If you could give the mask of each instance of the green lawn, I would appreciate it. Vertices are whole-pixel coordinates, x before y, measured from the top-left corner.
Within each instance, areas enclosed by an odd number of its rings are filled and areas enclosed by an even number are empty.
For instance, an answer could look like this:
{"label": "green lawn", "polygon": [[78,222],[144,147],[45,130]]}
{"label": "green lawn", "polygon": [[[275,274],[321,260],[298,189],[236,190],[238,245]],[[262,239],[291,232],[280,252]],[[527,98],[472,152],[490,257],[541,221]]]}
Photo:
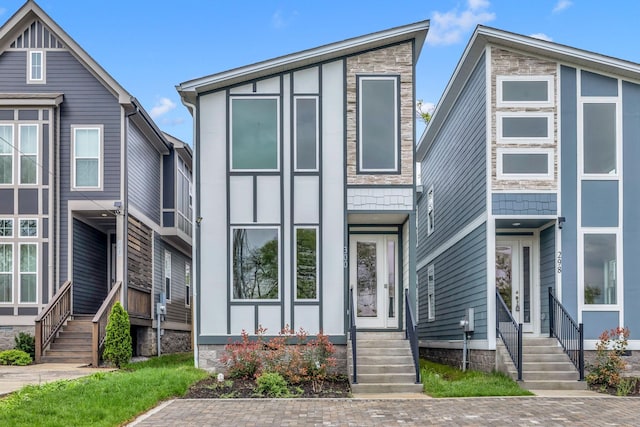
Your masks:
{"label": "green lawn", "polygon": [[459,369],[424,360],[420,360],[421,372],[424,392],[433,397],[468,397],[491,396],[524,396],[534,394],[519,387],[517,383],[507,376],[499,372],[488,373],[476,371],[469,371],[463,372]]}
{"label": "green lawn", "polygon": [[129,421],[164,400],[183,395],[191,384],[207,376],[206,372],[193,367],[193,354],[176,354],[163,356],[139,363],[132,364],[119,371],[109,372],[98,372],[90,376],[71,381],[59,381],[38,386],[28,386],[0,400],[0,426],[78,426],[82,425],[103,426],[117,426]]}

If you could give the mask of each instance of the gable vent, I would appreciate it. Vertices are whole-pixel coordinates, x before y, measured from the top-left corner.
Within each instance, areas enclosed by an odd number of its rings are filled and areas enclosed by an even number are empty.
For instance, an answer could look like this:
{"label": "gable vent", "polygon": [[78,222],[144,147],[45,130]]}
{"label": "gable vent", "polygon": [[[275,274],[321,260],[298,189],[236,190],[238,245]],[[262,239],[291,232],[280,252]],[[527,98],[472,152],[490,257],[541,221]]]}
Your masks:
{"label": "gable vent", "polygon": [[42,49],[57,49],[64,48],[63,44],[50,31],[40,20],[35,20],[10,44],[10,48],[17,49],[31,49],[35,48]]}

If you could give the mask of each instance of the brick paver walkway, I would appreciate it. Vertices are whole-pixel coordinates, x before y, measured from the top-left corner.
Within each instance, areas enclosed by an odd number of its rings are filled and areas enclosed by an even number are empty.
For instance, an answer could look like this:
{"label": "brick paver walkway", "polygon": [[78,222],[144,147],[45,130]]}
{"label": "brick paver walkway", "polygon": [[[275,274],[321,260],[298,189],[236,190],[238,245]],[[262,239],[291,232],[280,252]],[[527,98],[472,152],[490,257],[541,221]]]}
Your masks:
{"label": "brick paver walkway", "polygon": [[206,399],[176,400],[134,423],[137,426],[173,427],[178,426],[301,426],[305,425],[328,426],[500,426],[603,426],[607,425],[626,426],[640,426],[640,398],[623,398],[601,397],[572,398],[523,397],[519,398],[476,398],[454,399],[387,400],[335,399],[253,399],[210,400]]}

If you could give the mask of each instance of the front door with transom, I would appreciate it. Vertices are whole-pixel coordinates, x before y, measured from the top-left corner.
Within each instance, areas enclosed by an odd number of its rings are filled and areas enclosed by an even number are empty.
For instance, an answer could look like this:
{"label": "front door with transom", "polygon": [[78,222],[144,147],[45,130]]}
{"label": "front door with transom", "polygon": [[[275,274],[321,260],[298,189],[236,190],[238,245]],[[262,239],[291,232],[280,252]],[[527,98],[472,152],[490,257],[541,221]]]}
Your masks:
{"label": "front door with transom", "polygon": [[398,236],[382,234],[377,235],[351,234],[350,239],[350,285],[356,313],[356,328],[398,328],[398,297],[399,293],[398,278]]}
{"label": "front door with transom", "polygon": [[536,263],[534,259],[534,241],[532,237],[511,236],[497,237],[496,246],[496,286],[505,303],[510,310],[516,322],[523,324],[523,332],[531,333],[538,331],[537,318],[538,294],[539,287],[536,283],[538,277]]}

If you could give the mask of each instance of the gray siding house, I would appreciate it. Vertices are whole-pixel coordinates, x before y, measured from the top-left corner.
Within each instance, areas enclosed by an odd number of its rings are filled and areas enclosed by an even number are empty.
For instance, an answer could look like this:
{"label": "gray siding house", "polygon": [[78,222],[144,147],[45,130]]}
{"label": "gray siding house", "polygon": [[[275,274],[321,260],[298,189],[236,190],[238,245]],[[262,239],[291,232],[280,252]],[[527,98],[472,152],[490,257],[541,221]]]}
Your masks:
{"label": "gray siding house", "polygon": [[593,350],[601,331],[625,325],[633,331],[629,349],[640,350],[637,334],[640,330],[640,287],[637,282],[640,247],[637,219],[640,213],[640,197],[635,188],[639,174],[634,164],[640,157],[638,142],[640,135],[640,65],[550,42],[480,26],[476,29],[417,147],[417,160],[421,162],[422,188],[418,203],[419,212],[417,265],[419,289],[419,334],[422,353],[434,359],[461,360],[464,335],[459,323],[469,308],[474,309],[474,332],[470,334],[471,364],[489,369],[501,363],[493,354],[504,343],[499,334],[506,321],[498,317],[502,306],[521,327],[525,338],[550,336],[549,289],[575,321],[583,324],[585,350]]}
{"label": "gray siding house", "polygon": [[304,329],[312,335],[323,331],[345,353],[351,319],[362,338],[370,331],[393,331],[392,336],[404,336],[406,314],[405,291],[410,301],[415,301],[415,152],[414,68],[429,26],[427,21],[370,34],[185,82],[176,87],[195,120],[196,229],[194,248],[196,363],[203,368],[217,369],[221,348],[244,331],[253,334],[262,326],[269,335],[277,335],[283,328]]}
{"label": "gray siding house", "polygon": [[71,353],[84,360],[94,360],[78,348],[68,348],[55,341],[57,323],[88,322],[79,328],[93,328],[92,322],[103,333],[105,320],[94,318],[100,310],[106,311],[115,300],[121,300],[131,316],[136,354],[153,354],[156,350],[152,304],[166,294],[167,314],[163,324],[167,348],[190,348],[191,312],[191,149],[180,141],[160,131],[136,99],[131,96],[33,1],[27,1],[0,29],[0,327],[3,347],[12,346],[14,335],[19,331],[35,332],[40,338],[42,360],[62,360]]}

